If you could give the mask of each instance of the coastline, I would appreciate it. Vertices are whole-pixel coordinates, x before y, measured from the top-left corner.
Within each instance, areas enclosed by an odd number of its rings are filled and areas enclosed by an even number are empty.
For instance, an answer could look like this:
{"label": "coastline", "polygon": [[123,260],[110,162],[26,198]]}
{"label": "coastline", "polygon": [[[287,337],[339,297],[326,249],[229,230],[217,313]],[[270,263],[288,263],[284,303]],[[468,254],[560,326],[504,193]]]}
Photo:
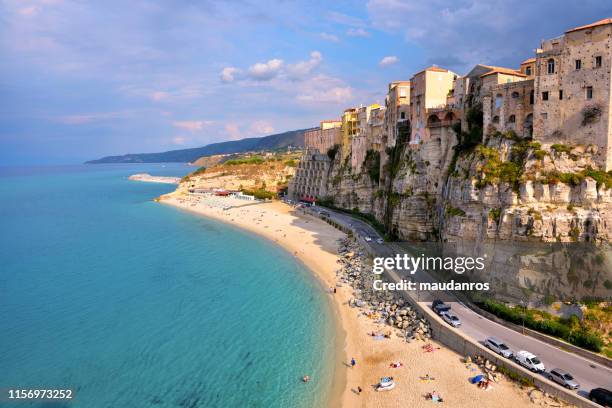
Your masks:
{"label": "coastline", "polygon": [[[480,390],[467,380],[479,372],[479,367],[463,361],[463,357],[431,339],[407,342],[401,332],[393,332],[387,324],[376,317],[376,307],[365,305],[356,307],[351,301],[359,297],[352,286],[335,271],[344,270],[337,261],[346,261],[347,255],[338,253],[344,234],[321,220],[280,202],[257,202],[211,196],[190,196],[181,190],[160,197],[157,201],[203,216],[212,218],[250,231],[279,245],[291,253],[310,270],[322,285],[323,291],[331,287],[337,288],[337,294],[329,294],[336,337],[333,383],[327,398],[329,407],[366,407],[391,408],[399,406],[429,407],[432,402],[425,397],[434,390],[441,393],[453,407],[468,408],[475,406],[495,406],[499,408],[511,408],[532,406],[527,389],[502,377],[496,381],[493,393]],[[399,384],[393,392],[375,392],[375,386],[381,378],[391,374]],[[403,361],[402,369],[389,368],[389,363]],[[368,334],[373,332],[390,333],[388,339]],[[354,357],[358,364],[353,368],[347,363]],[[432,376],[435,381],[423,380],[424,376]]]}
{"label": "coastline", "polygon": [[[290,225],[280,231],[262,223],[252,222],[244,217],[239,218],[239,213],[245,207],[235,207],[224,211],[220,208],[190,205],[187,201],[183,203],[174,193],[159,197],[159,202],[179,208],[201,216],[208,217],[247,230],[280,246],[290,253],[311,272],[320,285],[322,291],[337,284],[335,271],[339,268],[338,241],[347,235],[316,218],[299,212],[283,203],[277,202],[260,203],[246,208],[264,212],[273,217],[283,217],[285,222],[289,221]],[[328,407],[346,407],[359,405],[361,401],[350,391],[349,382],[355,383],[356,379],[350,381],[349,377],[354,376],[346,367],[344,362],[351,360],[347,350],[356,350],[356,345],[351,343],[355,337],[348,334],[355,331],[354,326],[350,328],[348,310],[342,307],[352,297],[350,292],[339,290],[335,295],[325,294],[330,297],[328,301],[332,312],[335,338],[335,360],[332,365],[333,369],[332,377],[333,381],[328,398]],[[305,226],[315,227],[309,229]]]}

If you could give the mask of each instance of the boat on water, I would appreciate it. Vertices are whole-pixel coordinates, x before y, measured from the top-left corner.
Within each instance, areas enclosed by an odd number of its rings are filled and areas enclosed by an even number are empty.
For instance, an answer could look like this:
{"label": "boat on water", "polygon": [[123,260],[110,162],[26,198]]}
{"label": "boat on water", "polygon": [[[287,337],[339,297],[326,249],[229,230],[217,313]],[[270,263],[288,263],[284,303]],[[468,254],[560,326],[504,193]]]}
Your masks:
{"label": "boat on water", "polygon": [[384,391],[391,390],[395,387],[395,383],[393,379],[393,377],[382,377],[376,389],[376,391]]}

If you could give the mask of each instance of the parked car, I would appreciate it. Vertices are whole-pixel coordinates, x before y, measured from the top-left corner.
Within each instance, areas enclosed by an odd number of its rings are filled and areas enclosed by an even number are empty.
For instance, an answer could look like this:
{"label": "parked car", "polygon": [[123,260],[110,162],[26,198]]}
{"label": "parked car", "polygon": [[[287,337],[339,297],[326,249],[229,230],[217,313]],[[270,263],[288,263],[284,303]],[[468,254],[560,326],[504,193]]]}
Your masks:
{"label": "parked car", "polygon": [[366,236],[365,239],[366,242],[371,242],[372,240],[372,238],[368,236]]}
{"label": "parked car", "polygon": [[488,337],[484,343],[486,347],[499,354],[506,358],[512,358],[513,354],[509,347],[500,340],[494,337]]}
{"label": "parked car", "polygon": [[439,300],[435,300],[432,304],[432,308],[439,316],[443,313],[451,311],[451,307],[443,302]]}
{"label": "parked car", "polygon": [[326,211],[321,211],[320,214],[321,216],[328,217],[330,216],[330,213]]}
{"label": "parked car", "polygon": [[515,361],[526,368],[532,371],[537,372],[541,372],[545,371],[545,367],[543,363],[533,354],[525,350],[521,350],[515,354]]}
{"label": "parked car", "polygon": [[460,320],[454,313],[449,310],[440,314],[440,315],[444,321],[445,321],[449,324],[454,327],[458,327],[462,324]]}
{"label": "parked car", "polygon": [[594,388],[589,393],[589,399],[594,402],[600,405],[607,407],[612,407],[612,392],[606,389],[602,388]]}
{"label": "parked car", "polygon": [[384,243],[383,239],[379,238],[375,241],[379,244],[383,244]]}
{"label": "parked car", "polygon": [[567,388],[572,389],[578,389],[580,386],[575,380],[571,374],[566,371],[556,368],[548,372],[548,378],[553,381]]}

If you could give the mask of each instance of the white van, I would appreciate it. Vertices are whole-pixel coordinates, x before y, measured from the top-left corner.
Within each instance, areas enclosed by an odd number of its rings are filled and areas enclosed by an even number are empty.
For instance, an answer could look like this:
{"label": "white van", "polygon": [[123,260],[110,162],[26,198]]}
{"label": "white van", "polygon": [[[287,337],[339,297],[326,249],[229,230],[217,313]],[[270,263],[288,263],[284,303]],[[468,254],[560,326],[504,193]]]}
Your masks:
{"label": "white van", "polygon": [[532,371],[537,372],[544,372],[545,368],[544,364],[533,354],[527,351],[521,350],[515,354],[515,358],[516,362]]}
{"label": "white van", "polygon": [[506,358],[512,358],[513,354],[509,347],[500,340],[494,337],[488,337],[483,344],[487,347],[496,353],[501,355]]}

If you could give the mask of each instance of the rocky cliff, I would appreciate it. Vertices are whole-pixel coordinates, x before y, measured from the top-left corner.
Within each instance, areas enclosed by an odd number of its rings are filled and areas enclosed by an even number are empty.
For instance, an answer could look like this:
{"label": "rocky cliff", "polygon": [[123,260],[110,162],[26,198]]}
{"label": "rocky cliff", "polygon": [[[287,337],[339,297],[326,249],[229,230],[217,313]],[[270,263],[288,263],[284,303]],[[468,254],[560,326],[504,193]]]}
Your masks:
{"label": "rocky cliff", "polygon": [[[491,130],[482,141],[471,142],[465,133],[450,131],[445,136],[414,145],[399,139],[396,146],[381,152],[378,160],[372,160],[373,152],[369,152],[358,174],[350,165],[350,157],[342,164],[339,153],[333,160],[328,179],[329,201],[335,206],[373,215],[389,234],[403,240],[441,243],[444,249],[467,255],[489,254],[488,277],[517,294],[518,287],[533,289],[540,292],[575,293],[579,288],[584,295],[609,295],[612,267],[608,244],[612,236],[612,174],[598,170],[593,159],[597,152],[594,146],[543,145],[535,141],[518,138],[513,132],[502,134]],[[573,243],[589,243],[580,246]]]}

